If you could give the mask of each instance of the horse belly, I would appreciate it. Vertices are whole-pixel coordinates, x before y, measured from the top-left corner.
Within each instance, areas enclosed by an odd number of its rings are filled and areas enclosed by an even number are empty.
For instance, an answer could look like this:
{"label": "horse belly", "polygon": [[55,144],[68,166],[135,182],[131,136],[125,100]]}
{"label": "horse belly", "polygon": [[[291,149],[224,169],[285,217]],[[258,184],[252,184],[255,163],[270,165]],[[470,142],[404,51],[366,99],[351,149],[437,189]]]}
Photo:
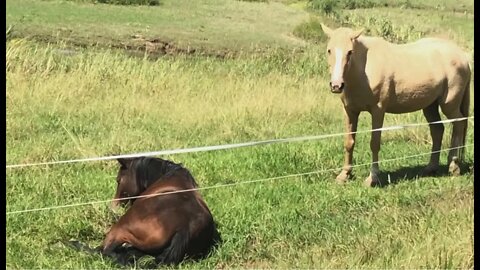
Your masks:
{"label": "horse belly", "polygon": [[[390,113],[405,113],[417,111],[423,109],[431,104],[441,96],[444,90],[444,83],[445,81],[443,76],[436,76],[423,71],[423,74],[416,74],[417,78],[412,73],[402,77],[409,79],[400,79],[390,84],[387,112]],[[418,75],[423,76],[423,79],[418,79]]]}
{"label": "horse belly", "polygon": [[414,112],[425,108],[434,102],[438,98],[438,94],[434,93],[423,93],[405,92],[395,93],[395,97],[391,103],[387,107],[386,112],[399,114],[400,113],[405,113]]}

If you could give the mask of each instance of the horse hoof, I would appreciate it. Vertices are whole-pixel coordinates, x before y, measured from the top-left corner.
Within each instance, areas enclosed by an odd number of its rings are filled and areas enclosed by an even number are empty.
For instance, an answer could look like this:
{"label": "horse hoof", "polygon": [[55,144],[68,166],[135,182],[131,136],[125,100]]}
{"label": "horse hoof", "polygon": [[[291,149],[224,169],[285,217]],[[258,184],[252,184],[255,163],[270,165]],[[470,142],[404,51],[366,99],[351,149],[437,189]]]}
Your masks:
{"label": "horse hoof", "polygon": [[369,176],[364,182],[364,185],[368,187],[373,187],[382,186],[380,185],[382,184],[380,180],[377,176],[371,177],[373,176]]}
{"label": "horse hoof", "polygon": [[341,170],[343,171],[336,177],[336,182],[339,184],[346,184],[351,177],[352,177],[351,172],[345,170]]}
{"label": "horse hoof", "polygon": [[348,182],[348,178],[340,177],[337,176],[336,180],[335,178],[336,183],[342,185],[347,183]]}
{"label": "horse hoof", "polygon": [[459,176],[460,174],[460,168],[459,164],[458,159],[457,157],[453,157],[452,160],[449,165],[449,173],[453,176]]}

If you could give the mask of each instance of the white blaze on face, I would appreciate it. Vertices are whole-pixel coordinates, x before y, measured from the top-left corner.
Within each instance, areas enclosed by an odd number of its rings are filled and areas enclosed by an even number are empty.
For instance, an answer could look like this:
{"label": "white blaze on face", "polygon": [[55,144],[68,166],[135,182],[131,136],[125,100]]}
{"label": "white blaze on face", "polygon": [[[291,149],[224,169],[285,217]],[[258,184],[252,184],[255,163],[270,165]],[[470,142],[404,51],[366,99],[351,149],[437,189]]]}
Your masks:
{"label": "white blaze on face", "polygon": [[342,71],[343,66],[343,62],[342,64],[343,58],[343,53],[342,49],[336,48],[335,49],[335,63],[334,68],[332,73],[332,77],[331,80],[333,85],[342,81],[343,69]]}

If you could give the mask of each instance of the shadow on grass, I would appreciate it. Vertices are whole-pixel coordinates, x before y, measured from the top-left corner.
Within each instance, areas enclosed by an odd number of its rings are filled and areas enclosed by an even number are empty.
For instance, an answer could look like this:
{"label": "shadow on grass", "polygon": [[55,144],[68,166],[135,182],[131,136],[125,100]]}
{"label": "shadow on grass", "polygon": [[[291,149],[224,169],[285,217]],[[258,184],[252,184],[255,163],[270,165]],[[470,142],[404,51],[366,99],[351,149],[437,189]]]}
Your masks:
{"label": "shadow on grass", "polygon": [[[379,176],[382,181],[381,185],[378,187],[385,187],[390,185],[394,185],[403,182],[408,181],[419,180],[426,177],[443,177],[449,175],[448,169],[448,165],[440,165],[440,166],[436,174],[426,176],[422,175],[422,171],[425,167],[425,165],[419,165],[413,166],[403,167],[399,169],[391,171],[382,170]],[[472,172],[473,165],[473,161],[467,161],[460,164],[461,176]]]}

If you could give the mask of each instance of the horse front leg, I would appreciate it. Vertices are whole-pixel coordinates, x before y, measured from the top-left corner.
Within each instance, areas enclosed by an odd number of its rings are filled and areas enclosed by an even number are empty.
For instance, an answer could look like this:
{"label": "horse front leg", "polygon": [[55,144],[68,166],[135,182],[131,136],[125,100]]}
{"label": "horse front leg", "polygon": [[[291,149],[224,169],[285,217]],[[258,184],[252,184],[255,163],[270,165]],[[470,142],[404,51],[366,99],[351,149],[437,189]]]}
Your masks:
{"label": "horse front leg", "polygon": [[346,133],[344,140],[344,151],[345,149],[344,158],[344,165],[342,170],[336,178],[337,183],[345,183],[348,179],[352,177],[352,173],[353,153],[355,142],[355,135],[356,135],[359,112],[355,112],[347,109],[344,106],[345,126]]}
{"label": "horse front leg", "polygon": [[[379,177],[379,173],[380,173],[378,161],[379,161],[379,155],[381,139],[381,131],[372,131],[370,146],[372,154],[372,163],[369,176],[364,182],[366,186],[373,187],[381,184]],[[375,108],[375,109],[371,111],[372,121],[372,128],[373,130],[382,128],[385,114],[385,112],[379,108]]]}

